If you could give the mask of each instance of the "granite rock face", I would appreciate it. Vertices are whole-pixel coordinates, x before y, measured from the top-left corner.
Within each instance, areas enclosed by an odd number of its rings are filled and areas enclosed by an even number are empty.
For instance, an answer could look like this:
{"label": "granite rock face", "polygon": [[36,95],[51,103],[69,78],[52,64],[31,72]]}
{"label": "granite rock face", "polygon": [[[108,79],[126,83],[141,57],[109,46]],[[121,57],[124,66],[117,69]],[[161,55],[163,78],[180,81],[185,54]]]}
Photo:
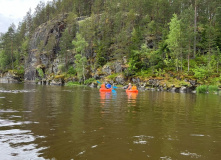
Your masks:
{"label": "granite rock face", "polygon": [[[68,15],[64,15],[56,18],[41,25],[36,29],[31,38],[29,46],[29,53],[27,62],[26,62],[24,79],[27,80],[35,80],[38,76],[36,69],[38,65],[45,66],[40,69],[42,69],[44,73],[46,69],[48,69],[54,65],[49,65],[54,63],[54,61],[57,57],[57,53],[58,53],[60,49],[59,46],[60,38],[62,37],[62,33],[66,27],[65,19]],[[51,71],[53,71],[52,68]]]}

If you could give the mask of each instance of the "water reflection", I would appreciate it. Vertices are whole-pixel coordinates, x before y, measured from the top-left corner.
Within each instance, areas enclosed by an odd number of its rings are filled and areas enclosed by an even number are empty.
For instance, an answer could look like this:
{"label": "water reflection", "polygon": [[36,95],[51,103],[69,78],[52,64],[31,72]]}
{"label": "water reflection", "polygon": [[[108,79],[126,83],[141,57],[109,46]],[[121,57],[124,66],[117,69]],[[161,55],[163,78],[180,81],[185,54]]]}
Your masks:
{"label": "water reflection", "polygon": [[100,103],[103,103],[101,104],[105,103],[110,100],[112,95],[111,96],[111,92],[100,92]]}
{"label": "water reflection", "polygon": [[116,91],[114,92],[102,92],[98,93],[100,94],[100,103],[102,104],[107,103],[111,103],[112,101],[116,101],[117,99],[117,92]]}
{"label": "water reflection", "polygon": [[137,97],[138,93],[134,92],[126,92],[127,96],[128,96],[128,100],[135,100]]}
{"label": "water reflection", "polygon": [[0,159],[12,159],[12,157],[15,157],[15,159],[44,159],[39,157],[41,151],[47,148],[45,147],[38,147],[38,145],[34,142],[38,139],[44,139],[45,137],[46,136],[34,135],[31,130],[25,129],[26,127],[25,126],[38,124],[38,122],[34,122],[25,120],[23,120],[23,114],[29,112],[22,112],[14,110],[7,110],[1,109],[0,112],[1,117],[0,120],[0,151],[1,149]]}
{"label": "water reflection", "polygon": [[132,106],[136,107],[136,103],[137,99],[136,101],[138,93],[134,92],[126,92],[128,99],[128,104],[129,102],[130,106]]}

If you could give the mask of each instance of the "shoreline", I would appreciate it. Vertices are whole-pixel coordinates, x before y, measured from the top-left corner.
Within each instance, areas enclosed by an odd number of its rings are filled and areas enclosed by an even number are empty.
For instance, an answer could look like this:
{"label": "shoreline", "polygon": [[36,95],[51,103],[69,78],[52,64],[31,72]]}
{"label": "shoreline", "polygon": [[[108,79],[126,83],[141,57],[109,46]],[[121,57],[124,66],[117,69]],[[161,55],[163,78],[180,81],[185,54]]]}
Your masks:
{"label": "shoreline", "polygon": [[[123,84],[120,84],[113,81],[109,83],[111,84],[118,87],[120,89],[126,89],[128,83],[132,83],[132,85],[135,85],[139,91],[153,91],[164,92],[183,93],[197,93],[197,87],[201,86],[201,84],[197,83],[197,80],[192,81],[188,81],[189,85],[185,84],[184,85],[180,85],[174,84],[164,79],[158,80],[160,79],[148,79],[150,80],[135,82],[128,82],[128,81]],[[46,80],[46,79],[35,81],[37,80],[25,80],[21,81],[12,77],[1,77],[0,79],[0,83],[19,83],[41,85],[45,85],[64,86],[73,86],[80,85],[87,86],[93,88],[100,88],[100,82],[98,83],[97,81],[99,80],[94,80],[97,82],[92,82],[88,84],[81,84],[75,81],[68,81],[66,82],[62,79],[56,80],[58,81],[52,80]],[[217,92],[218,95],[221,89],[219,87],[216,92]],[[205,91],[205,93],[209,93],[209,91]],[[180,83],[182,81],[176,81]],[[208,87],[211,85],[205,85]],[[70,83],[71,83],[71,85],[67,85]]]}

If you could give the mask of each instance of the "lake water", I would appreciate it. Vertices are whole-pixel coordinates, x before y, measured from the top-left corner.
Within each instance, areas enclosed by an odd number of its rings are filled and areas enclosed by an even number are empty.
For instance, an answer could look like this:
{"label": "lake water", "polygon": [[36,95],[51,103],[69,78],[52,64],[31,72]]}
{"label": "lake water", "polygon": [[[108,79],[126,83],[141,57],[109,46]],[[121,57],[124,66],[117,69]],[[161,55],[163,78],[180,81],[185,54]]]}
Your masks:
{"label": "lake water", "polygon": [[189,159],[212,160],[219,160],[221,156],[221,95],[199,94],[189,94],[147,91],[136,94],[126,94],[124,90],[118,89],[116,93],[99,93],[98,89],[86,87],[75,87],[47,86],[20,84],[0,84],[0,160],[41,160],[45,159],[60,160],[147,160],[185,160]]}

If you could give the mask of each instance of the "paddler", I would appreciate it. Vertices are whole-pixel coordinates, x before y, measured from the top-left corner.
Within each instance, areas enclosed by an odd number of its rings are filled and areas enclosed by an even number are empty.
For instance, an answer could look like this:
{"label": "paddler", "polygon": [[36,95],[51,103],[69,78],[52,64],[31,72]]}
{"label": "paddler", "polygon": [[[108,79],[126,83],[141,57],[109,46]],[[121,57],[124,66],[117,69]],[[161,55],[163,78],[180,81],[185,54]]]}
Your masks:
{"label": "paddler", "polygon": [[106,84],[106,88],[109,89],[111,88],[111,84],[107,83]]}
{"label": "paddler", "polygon": [[128,88],[126,89],[131,90],[132,86],[130,82],[128,85]]}

